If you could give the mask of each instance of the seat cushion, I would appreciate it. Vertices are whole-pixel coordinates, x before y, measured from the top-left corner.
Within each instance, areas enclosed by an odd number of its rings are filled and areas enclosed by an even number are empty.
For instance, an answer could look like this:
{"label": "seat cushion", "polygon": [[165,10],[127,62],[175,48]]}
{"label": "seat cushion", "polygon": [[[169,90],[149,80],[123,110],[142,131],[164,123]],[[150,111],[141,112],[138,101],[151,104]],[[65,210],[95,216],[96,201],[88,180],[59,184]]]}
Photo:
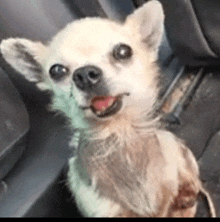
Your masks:
{"label": "seat cushion", "polygon": [[220,61],[220,7],[219,0],[183,0],[185,1],[175,0],[172,1],[168,0],[160,0],[163,5],[165,11],[166,19],[166,29],[170,44],[175,54],[180,60],[183,65],[196,66],[200,66],[219,65]]}
{"label": "seat cushion", "polygon": [[0,180],[6,176],[8,172],[9,172],[20,157],[22,153],[25,148],[25,136],[29,129],[29,121],[27,112],[25,107],[18,93],[9,79],[5,73],[0,69],[0,142],[1,146],[0,147]]}

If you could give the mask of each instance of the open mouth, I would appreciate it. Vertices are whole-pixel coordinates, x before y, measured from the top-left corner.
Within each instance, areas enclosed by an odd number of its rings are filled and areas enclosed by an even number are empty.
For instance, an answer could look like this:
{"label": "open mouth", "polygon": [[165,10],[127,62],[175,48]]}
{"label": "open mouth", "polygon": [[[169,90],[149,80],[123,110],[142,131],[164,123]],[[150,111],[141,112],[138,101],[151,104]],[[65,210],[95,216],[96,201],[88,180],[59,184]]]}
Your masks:
{"label": "open mouth", "polygon": [[94,114],[100,118],[104,118],[112,116],[118,113],[121,109],[123,105],[123,101],[122,101],[124,96],[129,96],[129,94],[127,92],[126,94],[122,94],[116,97],[110,96],[98,96],[93,99],[90,107]]}

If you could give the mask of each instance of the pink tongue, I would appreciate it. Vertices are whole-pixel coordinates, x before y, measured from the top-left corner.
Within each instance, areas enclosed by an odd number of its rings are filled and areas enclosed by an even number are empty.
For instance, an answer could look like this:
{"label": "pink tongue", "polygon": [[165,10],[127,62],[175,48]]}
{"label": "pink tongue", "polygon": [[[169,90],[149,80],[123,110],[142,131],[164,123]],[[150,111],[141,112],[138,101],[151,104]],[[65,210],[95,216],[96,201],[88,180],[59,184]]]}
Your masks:
{"label": "pink tongue", "polygon": [[113,105],[117,98],[115,97],[107,96],[104,96],[100,97],[95,97],[92,101],[92,105],[93,109],[97,110],[95,111],[100,111],[102,112],[106,110]]}

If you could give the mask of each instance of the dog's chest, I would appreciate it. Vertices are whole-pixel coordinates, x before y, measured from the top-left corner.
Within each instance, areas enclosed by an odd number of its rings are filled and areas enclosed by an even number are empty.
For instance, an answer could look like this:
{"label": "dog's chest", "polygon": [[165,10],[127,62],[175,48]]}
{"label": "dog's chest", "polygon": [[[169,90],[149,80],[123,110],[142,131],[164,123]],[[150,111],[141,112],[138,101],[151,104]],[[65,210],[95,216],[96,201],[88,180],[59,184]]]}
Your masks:
{"label": "dog's chest", "polygon": [[[95,181],[97,190],[101,196],[109,199],[141,214],[146,214],[146,211],[154,207],[150,205],[155,202],[157,197],[153,195],[152,191],[154,184],[151,180],[158,181],[154,179],[155,175],[163,172],[163,166],[165,169],[165,164],[158,140],[156,136],[152,134],[143,139],[133,134],[133,138],[127,138],[126,140],[122,141],[115,135],[110,136],[109,138],[103,141],[85,141],[80,149],[79,156],[83,167],[86,171],[91,181]],[[160,165],[155,165],[159,160]],[[148,201],[153,198],[153,201]]]}

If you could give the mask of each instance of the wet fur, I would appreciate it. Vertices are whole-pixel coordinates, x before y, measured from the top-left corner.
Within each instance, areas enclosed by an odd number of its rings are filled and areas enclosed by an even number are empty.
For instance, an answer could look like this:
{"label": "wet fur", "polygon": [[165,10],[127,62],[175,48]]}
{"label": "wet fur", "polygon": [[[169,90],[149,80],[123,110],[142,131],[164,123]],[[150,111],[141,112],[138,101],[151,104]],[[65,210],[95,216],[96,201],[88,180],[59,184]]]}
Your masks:
{"label": "wet fur", "polygon": [[[197,197],[202,188],[197,163],[192,153],[183,142],[164,129],[160,121],[160,117],[155,117],[155,105],[159,94],[158,81],[160,76],[158,66],[156,65],[157,55],[163,32],[164,16],[160,2],[150,1],[127,18],[125,24],[98,18],[87,18],[72,23],[54,37],[49,45],[45,46],[40,43],[18,38],[5,40],[1,44],[1,51],[6,61],[29,80],[36,83],[40,89],[53,91],[52,106],[54,110],[59,110],[69,117],[71,125],[74,129],[78,129],[77,135],[72,139],[72,144],[79,145],[76,154],[69,162],[69,186],[75,197],[77,205],[84,216],[105,217],[189,217],[195,216],[197,205]],[[96,90],[98,95],[105,91],[113,95],[129,92],[131,96],[124,98],[124,107],[117,115],[101,121],[89,110],[83,110],[79,107],[86,106],[93,95],[89,95],[77,89],[72,80],[71,74],[60,82],[54,82],[48,74],[49,67],[60,62],[67,66],[71,73],[78,68],[87,64],[94,64],[102,69],[105,74],[105,81],[102,87]],[[119,63],[114,60],[111,55],[112,46],[121,42],[125,42],[133,48],[135,55],[130,61]]]}

